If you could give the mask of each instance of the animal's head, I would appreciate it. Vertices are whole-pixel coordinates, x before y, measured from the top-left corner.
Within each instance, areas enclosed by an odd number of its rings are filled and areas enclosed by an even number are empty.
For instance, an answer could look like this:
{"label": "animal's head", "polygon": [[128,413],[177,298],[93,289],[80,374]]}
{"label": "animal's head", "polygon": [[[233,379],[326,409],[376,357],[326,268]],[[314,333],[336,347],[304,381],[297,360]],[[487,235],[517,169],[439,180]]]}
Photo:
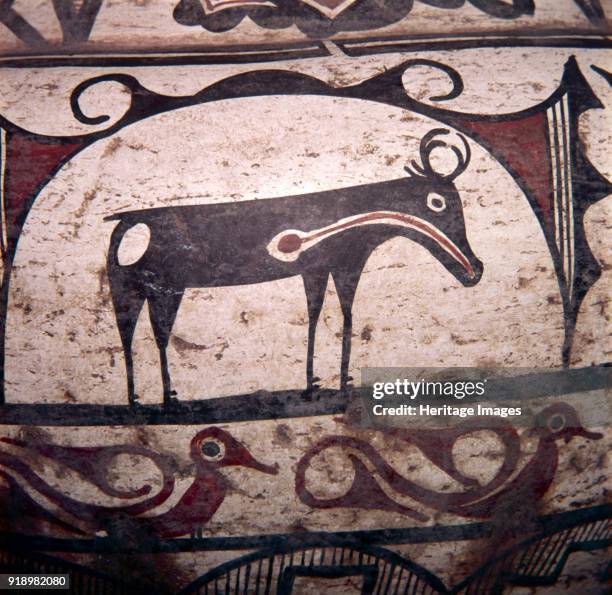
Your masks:
{"label": "animal's head", "polygon": [[573,407],[566,403],[558,403],[545,408],[537,415],[535,421],[535,426],[532,430],[532,433],[540,436],[549,437],[553,439],[563,438],[567,444],[573,437],[578,436],[593,440],[598,440],[602,438],[602,434],[588,431],[583,427],[577,413]]}
{"label": "animal's head", "polygon": [[217,427],[210,427],[197,433],[191,441],[191,457],[197,463],[203,463],[208,466],[218,467],[237,466],[248,467],[269,474],[278,474],[278,464],[266,465],[256,460],[245,447],[227,432]]}
{"label": "animal's head", "polygon": [[[420,164],[413,160],[405,169],[409,176],[410,184],[406,198],[410,203],[410,213],[415,219],[414,226],[419,234],[419,240],[464,286],[472,286],[478,283],[482,275],[483,269],[482,263],[474,254],[467,239],[461,198],[455,184],[455,179],[466,170],[469,164],[471,155],[469,144],[462,135],[458,135],[463,145],[463,150],[438,137],[450,134],[448,129],[432,129],[422,139],[420,145]],[[454,170],[449,173],[436,171],[432,162],[432,152],[439,148],[449,148],[456,157],[457,164]]]}

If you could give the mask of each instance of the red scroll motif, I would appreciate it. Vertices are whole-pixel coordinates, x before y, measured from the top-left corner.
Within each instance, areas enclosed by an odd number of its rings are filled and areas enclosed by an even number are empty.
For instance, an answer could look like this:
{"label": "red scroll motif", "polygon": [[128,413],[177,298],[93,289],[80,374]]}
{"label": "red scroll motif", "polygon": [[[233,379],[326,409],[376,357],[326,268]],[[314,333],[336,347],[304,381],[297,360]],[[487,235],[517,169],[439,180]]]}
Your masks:
{"label": "red scroll motif", "polygon": [[[331,508],[340,507],[374,509],[398,512],[419,520],[427,520],[424,515],[393,500],[388,494],[393,493],[403,497],[409,497],[427,507],[465,517],[488,518],[515,501],[519,491],[534,502],[542,498],[552,483],[557,469],[559,452],[555,441],[561,438],[568,442],[576,436],[598,441],[602,434],[587,431],[581,425],[574,409],[565,403],[559,403],[546,408],[537,416],[535,427],[529,430],[529,435],[539,438],[536,452],[526,465],[515,474],[520,455],[519,439],[516,430],[507,422],[496,420],[486,426],[476,426],[477,421],[462,424],[456,428],[435,430],[391,430],[390,434],[419,447],[429,460],[452,477],[468,487],[467,491],[441,492],[423,487],[398,473],[371,444],[358,438],[337,435],[325,437],[309,449],[298,463],[295,483],[296,493],[302,502],[313,508]],[[467,478],[458,471],[452,461],[452,448],[457,438],[481,429],[494,432],[505,447],[504,461],[494,477],[483,486],[474,485],[474,480]],[[354,468],[354,479],[347,493],[337,498],[323,499],[315,497],[306,487],[306,473],[314,457],[332,447],[350,450],[348,456]]]}
{"label": "red scroll motif", "polygon": [[[2,495],[5,503],[2,508],[10,515],[14,512],[14,503],[19,501],[21,514],[48,521],[72,532],[88,534],[104,531],[115,537],[135,536],[142,538],[148,536],[168,538],[202,531],[201,527],[210,520],[224,500],[229,486],[219,469],[229,466],[244,466],[269,474],[278,473],[278,465],[266,465],[254,459],[247,449],[227,432],[213,426],[197,433],[191,441],[190,454],[195,467],[194,480],[171,510],[155,516],[139,517],[142,513],[153,510],[167,500],[174,490],[174,473],[171,459],[145,448],[127,445],[88,448],[66,447],[45,443],[29,445],[24,442],[5,438],[0,439],[3,443],[28,449],[75,471],[87,482],[93,484],[106,494],[124,499],[132,499],[150,492],[151,488],[148,484],[136,491],[118,490],[109,485],[106,475],[110,462],[119,454],[139,455],[152,461],[163,474],[162,486],[158,493],[144,500],[121,506],[103,506],[85,502],[61,492],[37,474],[31,466],[16,455],[5,451],[0,452],[0,476],[9,484]],[[47,499],[73,520],[69,524],[40,504],[37,497]],[[37,496],[36,501],[21,485],[26,484]]]}

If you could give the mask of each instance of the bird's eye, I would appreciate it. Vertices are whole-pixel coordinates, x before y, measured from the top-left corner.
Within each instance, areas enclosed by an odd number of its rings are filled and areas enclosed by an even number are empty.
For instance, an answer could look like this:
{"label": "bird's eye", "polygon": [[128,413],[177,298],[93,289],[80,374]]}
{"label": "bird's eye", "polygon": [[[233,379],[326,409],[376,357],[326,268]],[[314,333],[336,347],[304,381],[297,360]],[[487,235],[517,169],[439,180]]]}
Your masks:
{"label": "bird's eye", "polygon": [[557,432],[563,429],[566,424],[566,420],[564,415],[560,414],[553,414],[548,421],[548,428],[553,432]]}
{"label": "bird's eye", "polygon": [[427,204],[428,208],[435,212],[440,212],[446,209],[446,202],[445,198],[441,195],[434,192],[430,192],[427,197]]}
{"label": "bird's eye", "polygon": [[223,458],[225,453],[225,449],[224,445],[220,442],[216,440],[209,439],[203,443],[201,447],[202,455],[207,459],[213,461],[217,461]]}

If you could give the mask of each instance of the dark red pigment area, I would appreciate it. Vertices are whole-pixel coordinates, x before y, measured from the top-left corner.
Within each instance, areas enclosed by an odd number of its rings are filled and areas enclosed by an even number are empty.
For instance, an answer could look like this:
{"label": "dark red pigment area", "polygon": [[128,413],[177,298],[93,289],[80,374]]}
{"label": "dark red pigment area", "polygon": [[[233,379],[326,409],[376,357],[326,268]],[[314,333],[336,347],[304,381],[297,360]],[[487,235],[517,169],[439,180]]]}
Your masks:
{"label": "dark red pigment area", "polygon": [[288,234],[282,237],[281,237],[278,243],[278,251],[285,253],[291,253],[298,250],[302,244],[302,239],[296,234]]}
{"label": "dark red pigment area", "polygon": [[7,161],[6,198],[7,218],[14,231],[11,235],[15,236],[19,231],[17,227],[34,194],[54,173],[62,161],[82,147],[81,143],[41,142],[20,133],[12,133],[7,140],[7,148],[6,157]]}
{"label": "dark red pigment area", "polygon": [[550,202],[552,190],[552,181],[549,160],[541,157],[550,154],[547,142],[548,134],[548,125],[545,111],[518,120],[506,121],[462,121],[461,126],[475,133],[491,147],[495,155],[503,159],[507,165],[511,167],[525,184],[538,205],[542,219],[547,225],[551,225],[551,209]]}

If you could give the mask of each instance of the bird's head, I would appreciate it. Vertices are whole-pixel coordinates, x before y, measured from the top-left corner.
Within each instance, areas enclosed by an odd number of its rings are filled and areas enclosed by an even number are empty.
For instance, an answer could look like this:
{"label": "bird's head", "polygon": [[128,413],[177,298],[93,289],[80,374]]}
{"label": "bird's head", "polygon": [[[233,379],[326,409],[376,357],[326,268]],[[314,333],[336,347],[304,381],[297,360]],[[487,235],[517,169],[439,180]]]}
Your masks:
{"label": "bird's head", "polygon": [[566,403],[557,403],[542,410],[536,417],[535,424],[532,433],[542,436],[549,436],[553,439],[563,438],[568,444],[574,436],[579,436],[593,440],[598,440],[602,438],[602,434],[588,431],[582,426],[578,415],[575,409]]}
{"label": "bird's head", "polygon": [[266,465],[256,460],[245,447],[227,432],[217,427],[210,427],[198,432],[191,441],[191,457],[197,463],[203,463],[216,467],[239,466],[248,467],[269,474],[278,474],[278,464]]}

